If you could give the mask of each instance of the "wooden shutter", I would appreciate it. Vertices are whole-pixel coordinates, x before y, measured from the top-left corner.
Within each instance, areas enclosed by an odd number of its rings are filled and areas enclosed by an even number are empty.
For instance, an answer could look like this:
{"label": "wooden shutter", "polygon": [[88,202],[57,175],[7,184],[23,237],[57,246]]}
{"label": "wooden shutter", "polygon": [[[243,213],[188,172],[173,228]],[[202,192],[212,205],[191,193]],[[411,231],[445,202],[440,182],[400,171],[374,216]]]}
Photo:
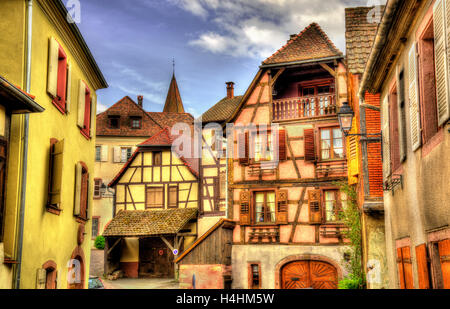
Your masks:
{"label": "wooden shutter", "polygon": [[115,146],[113,149],[113,162],[116,163],[120,163],[121,161],[121,147]]}
{"label": "wooden shutter", "polygon": [[[349,136],[347,139],[347,145],[348,167],[348,175],[350,179],[353,177],[357,176],[359,174],[358,145],[358,137],[356,136]],[[353,120],[351,133],[356,133],[357,128],[356,121],[356,117],[354,117]]]}
{"label": "wooden shutter", "polygon": [[106,145],[101,145],[101,160],[99,161],[103,162],[107,162],[108,160],[108,146]]}
{"label": "wooden shutter", "polygon": [[54,102],[60,106],[63,110],[65,110],[65,106],[67,81],[67,57],[64,51],[61,46],[59,46],[58,59],[58,65],[57,88],[57,94],[56,98],[54,98],[53,102]]}
{"label": "wooden shutter", "polygon": [[82,181],[82,170],[83,170],[82,166],[80,162],[79,161],[76,165],[75,176],[75,187],[74,208],[74,215],[76,216],[80,216],[81,212],[81,201]]}
{"label": "wooden shutter", "polygon": [[321,197],[320,190],[311,190],[309,191],[308,192],[308,200],[310,219],[310,223],[322,223],[322,222],[321,200],[320,195]]}
{"label": "wooden shutter", "polygon": [[276,222],[279,224],[288,224],[288,190],[279,190],[277,191],[277,195],[276,202],[277,200],[276,217]]}
{"label": "wooden shutter", "polygon": [[[250,133],[246,132],[239,135],[239,161],[241,165],[248,165],[249,163],[249,134]],[[245,156],[242,158],[243,154]]]}
{"label": "wooden shutter", "polygon": [[403,162],[406,160],[407,147],[406,128],[405,102],[405,76],[404,72],[399,73],[399,67],[397,67],[397,91],[398,97],[397,95],[398,101],[397,103],[398,107],[398,124],[399,132],[399,149],[400,161]]}
{"label": "wooden shutter", "polygon": [[389,113],[388,96],[386,96],[382,103],[382,144],[383,166],[383,179],[385,180],[389,177],[391,173],[390,154],[390,142],[389,137],[390,139],[389,128]]}
{"label": "wooden shutter", "polygon": [[37,268],[36,279],[36,289],[45,289],[46,285],[47,273],[45,269],[41,268],[39,268],[38,270]]}
{"label": "wooden shutter", "polygon": [[94,92],[91,97],[90,108],[89,127],[89,133],[91,137],[95,135],[95,129],[96,111],[96,96]]}
{"label": "wooden shutter", "polygon": [[50,153],[50,174],[49,185],[48,204],[52,206],[57,208],[62,209],[61,204],[61,195],[63,167],[64,140],[58,141],[51,146]]}
{"label": "wooden shutter", "polygon": [[409,52],[409,66],[408,70],[409,92],[409,103],[411,139],[412,147],[413,151],[417,150],[421,145],[421,127],[420,120],[419,97],[418,83],[417,80],[418,74],[417,65],[416,44],[414,43],[411,48]]}
{"label": "wooden shutter", "polygon": [[48,63],[48,68],[47,87],[47,91],[54,99],[57,95],[58,73],[58,63],[59,45],[57,41],[52,37],[49,40]]}
{"label": "wooden shutter", "polygon": [[305,161],[307,161],[312,162],[316,160],[315,141],[314,130],[312,129],[305,129],[304,132],[304,151]]}
{"label": "wooden shutter", "polygon": [[71,109],[71,92],[72,74],[72,64],[69,62],[68,61],[67,68],[67,78],[66,97],[66,109],[65,107],[66,113],[70,113]]}
{"label": "wooden shutter", "polygon": [[450,109],[449,102],[448,85],[449,77],[448,56],[450,56],[450,51],[446,51],[450,46],[449,28],[450,26],[449,9],[450,1],[437,0],[433,9],[434,34],[435,46],[435,62],[436,84],[436,97],[437,103],[438,123],[441,127],[449,118]]}
{"label": "wooden shutter", "polygon": [[400,285],[401,289],[414,289],[413,275],[412,264],[411,260],[410,247],[397,248],[397,260],[399,275]]}
{"label": "wooden shutter", "polygon": [[421,244],[423,245],[416,246],[415,250],[416,252],[416,257],[418,273],[419,287],[419,289],[429,289],[430,287],[429,272],[428,265],[427,248],[426,244]]}
{"label": "wooden shutter", "polygon": [[89,184],[89,175],[87,171],[86,170],[82,170],[81,181],[81,186],[80,207],[80,217],[84,219],[88,218],[87,214],[88,208],[88,198],[89,190],[88,192]]}
{"label": "wooden shutter", "polygon": [[441,269],[443,281],[444,289],[450,289],[450,239],[449,239],[438,242],[438,246],[440,259]]}
{"label": "wooden shutter", "polygon": [[283,161],[287,160],[287,151],[286,146],[287,148],[286,141],[286,131],[285,129],[281,129],[278,131],[279,139],[279,161]]}
{"label": "wooden shutter", "polygon": [[240,203],[240,224],[243,225],[249,225],[250,223],[250,192],[248,191],[241,191],[240,194],[239,205]]}
{"label": "wooden shutter", "polygon": [[86,95],[86,87],[85,83],[81,80],[79,81],[78,98],[78,106],[77,125],[82,129],[84,128],[85,120],[85,107],[86,101],[85,103]]}

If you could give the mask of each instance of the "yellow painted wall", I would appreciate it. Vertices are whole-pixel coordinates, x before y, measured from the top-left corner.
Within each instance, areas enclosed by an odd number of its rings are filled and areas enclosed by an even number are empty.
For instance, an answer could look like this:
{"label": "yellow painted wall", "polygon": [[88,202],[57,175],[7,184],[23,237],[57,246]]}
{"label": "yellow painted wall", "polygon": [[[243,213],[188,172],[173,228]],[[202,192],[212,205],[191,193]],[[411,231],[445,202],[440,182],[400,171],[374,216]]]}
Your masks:
{"label": "yellow painted wall", "polygon": [[[21,277],[21,288],[35,288],[37,269],[50,259],[57,263],[58,275],[58,288],[67,288],[67,265],[77,244],[77,231],[79,224],[73,214],[75,182],[75,164],[81,160],[87,164],[90,175],[90,207],[92,207],[92,190],[94,170],[94,157],[95,135],[89,141],[81,134],[77,124],[78,80],[84,80],[93,93],[100,83],[81,48],[67,31],[67,20],[54,10],[48,8],[49,1],[33,1],[33,31],[31,69],[31,93],[36,97],[35,101],[46,109],[44,113],[30,114],[27,171],[27,181]],[[25,1],[8,0],[0,2],[1,19],[0,26],[2,33],[0,40],[0,74],[24,89],[23,79],[24,73],[24,47]],[[11,126],[11,142],[9,150],[10,161],[7,182],[5,242],[5,253],[11,254],[13,258],[17,256],[17,228],[20,182],[21,158],[21,145],[20,140],[22,136],[23,116],[13,116]],[[72,66],[71,112],[65,116],[53,105],[47,91],[48,42],[50,37],[54,37],[62,45]],[[47,184],[49,165],[49,150],[51,137],[65,141],[62,177],[61,208],[63,209],[59,216],[47,212],[45,208],[47,197]],[[85,283],[89,273],[90,249],[89,242],[85,240],[82,246],[85,257]],[[89,236],[91,232],[91,220],[85,224],[85,231]],[[92,124],[95,133],[95,119],[92,119]]]}

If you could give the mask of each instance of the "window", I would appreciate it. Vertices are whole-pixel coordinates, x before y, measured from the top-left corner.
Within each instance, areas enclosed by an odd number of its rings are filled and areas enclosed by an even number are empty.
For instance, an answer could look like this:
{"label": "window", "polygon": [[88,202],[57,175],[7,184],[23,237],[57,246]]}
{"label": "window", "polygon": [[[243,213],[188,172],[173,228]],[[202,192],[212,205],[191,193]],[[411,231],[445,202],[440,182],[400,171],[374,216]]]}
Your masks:
{"label": "window", "polygon": [[339,213],[340,209],[338,205],[338,192],[339,191],[335,190],[324,191],[324,198],[326,217],[326,221],[329,222],[334,222],[339,221]]}
{"label": "window", "polygon": [[168,207],[171,208],[178,208],[178,186],[169,186],[168,203]]}
{"label": "window", "polygon": [[95,160],[98,162],[102,161],[101,160],[101,146],[96,146]]}
{"label": "window", "polygon": [[[90,138],[91,134],[91,113],[93,112],[92,105],[92,97],[91,92],[88,86],[80,79],[79,86],[78,109],[78,113],[77,124],[79,127],[81,132],[86,138]],[[95,115],[94,118],[95,120]]]}
{"label": "window", "polygon": [[153,166],[161,166],[162,164],[162,152],[153,152]]}
{"label": "window", "polygon": [[131,117],[131,128],[134,129],[140,129],[141,127],[141,118],[139,117]]}
{"label": "window", "polygon": [[394,172],[401,166],[400,155],[399,141],[398,104],[397,87],[398,86],[394,85],[389,95],[389,117],[390,129],[389,133],[390,139],[390,149],[391,167],[391,171]]}
{"label": "window", "polygon": [[260,269],[260,265],[259,263],[249,264],[249,288],[252,289],[260,289],[261,287],[261,280]]}
{"label": "window", "polygon": [[405,161],[406,157],[406,123],[405,100],[405,85],[404,70],[401,70],[398,77],[398,101],[399,123],[399,142],[400,160],[401,162]]}
{"label": "window", "polygon": [[146,208],[164,208],[164,187],[148,187],[146,190]]}
{"label": "window", "polygon": [[397,248],[397,262],[400,284],[400,289],[414,289],[414,285],[412,265],[410,247]]}
{"label": "window", "polygon": [[94,198],[101,198],[101,191],[102,183],[102,179],[95,179],[94,182]]}
{"label": "window", "polygon": [[39,289],[56,289],[57,287],[57,266],[55,262],[51,260],[43,264],[42,268],[38,269],[37,273],[36,288]]}
{"label": "window", "polygon": [[60,210],[61,198],[62,178],[62,172],[64,145],[64,140],[60,141],[55,139],[51,139],[49,152],[50,152],[49,172],[48,185],[48,189],[47,210],[55,214],[59,214]]}
{"label": "window", "polygon": [[438,116],[436,94],[436,90],[435,57],[433,20],[431,20],[419,39],[418,44],[418,52],[419,56],[418,65],[420,99],[420,108],[422,128],[422,143],[425,144],[438,132]]}
{"label": "window", "polygon": [[270,191],[268,192],[256,192],[254,197],[255,205],[255,221],[258,225],[258,223],[275,223],[276,221],[275,213],[276,209],[276,205],[275,192]]}
{"label": "window", "polygon": [[257,134],[257,135],[254,140],[255,142],[255,149],[254,160],[255,162],[268,161],[272,161],[274,156],[273,151],[271,148],[272,142],[272,137],[271,132],[267,132],[267,134]]}
{"label": "window", "polygon": [[89,175],[87,165],[83,162],[78,162],[76,165],[76,176],[75,180],[76,188],[75,197],[74,216],[84,221],[88,220],[88,197],[89,179]]}
{"label": "window", "polygon": [[120,128],[120,116],[109,116],[108,118],[108,122],[109,128],[113,129],[117,129]]}
{"label": "window", "polygon": [[339,128],[330,128],[328,129],[323,129],[320,131],[321,147],[321,160],[329,160],[344,159],[344,142],[342,132]]}
{"label": "window", "polygon": [[126,162],[131,158],[132,154],[132,148],[130,147],[122,147],[121,150],[121,163],[125,163]]}
{"label": "window", "polygon": [[70,77],[68,70],[68,65],[67,56],[62,47],[54,38],[50,38],[49,44],[48,69],[48,76],[47,91],[53,99],[52,102],[62,113],[66,113],[66,102],[68,86],[67,82]]}
{"label": "window", "polygon": [[92,220],[92,238],[96,238],[99,234],[99,217],[93,217]]}

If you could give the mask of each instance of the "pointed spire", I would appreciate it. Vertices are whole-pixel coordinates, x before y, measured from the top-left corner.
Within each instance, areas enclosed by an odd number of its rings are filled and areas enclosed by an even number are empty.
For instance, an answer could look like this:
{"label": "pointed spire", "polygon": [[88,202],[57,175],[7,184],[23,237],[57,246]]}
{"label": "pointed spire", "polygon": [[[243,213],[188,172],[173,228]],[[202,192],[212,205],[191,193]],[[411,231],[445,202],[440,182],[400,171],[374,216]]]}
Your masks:
{"label": "pointed spire", "polygon": [[[173,71],[173,74],[171,82],[169,88],[163,112],[181,113],[185,113],[181,97],[175,76],[175,71]],[[175,68],[175,63],[173,60],[173,68]]]}

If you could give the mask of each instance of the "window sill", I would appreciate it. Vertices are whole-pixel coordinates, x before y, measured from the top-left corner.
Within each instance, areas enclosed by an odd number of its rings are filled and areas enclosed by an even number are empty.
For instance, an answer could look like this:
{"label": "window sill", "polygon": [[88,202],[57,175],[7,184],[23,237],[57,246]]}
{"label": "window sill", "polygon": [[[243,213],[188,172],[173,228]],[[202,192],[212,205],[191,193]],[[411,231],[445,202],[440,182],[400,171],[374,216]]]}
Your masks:
{"label": "window sill", "polygon": [[75,215],[76,221],[76,222],[84,225],[88,220],[89,219],[82,218],[84,217],[76,216]]}
{"label": "window sill", "polygon": [[19,262],[15,260],[9,258],[5,258],[3,262],[3,264],[11,265],[18,264],[19,264]]}
{"label": "window sill", "polygon": [[51,100],[53,101],[52,102],[55,107],[64,115],[66,115],[67,114],[65,109],[66,108],[57,103],[55,98]]}
{"label": "window sill", "polygon": [[80,132],[87,140],[91,140],[91,138],[89,134],[90,133],[85,132],[84,129],[81,129]]}
{"label": "window sill", "polygon": [[46,205],[46,211],[52,214],[57,215],[59,216],[62,210],[62,209],[59,208],[51,205]]}

